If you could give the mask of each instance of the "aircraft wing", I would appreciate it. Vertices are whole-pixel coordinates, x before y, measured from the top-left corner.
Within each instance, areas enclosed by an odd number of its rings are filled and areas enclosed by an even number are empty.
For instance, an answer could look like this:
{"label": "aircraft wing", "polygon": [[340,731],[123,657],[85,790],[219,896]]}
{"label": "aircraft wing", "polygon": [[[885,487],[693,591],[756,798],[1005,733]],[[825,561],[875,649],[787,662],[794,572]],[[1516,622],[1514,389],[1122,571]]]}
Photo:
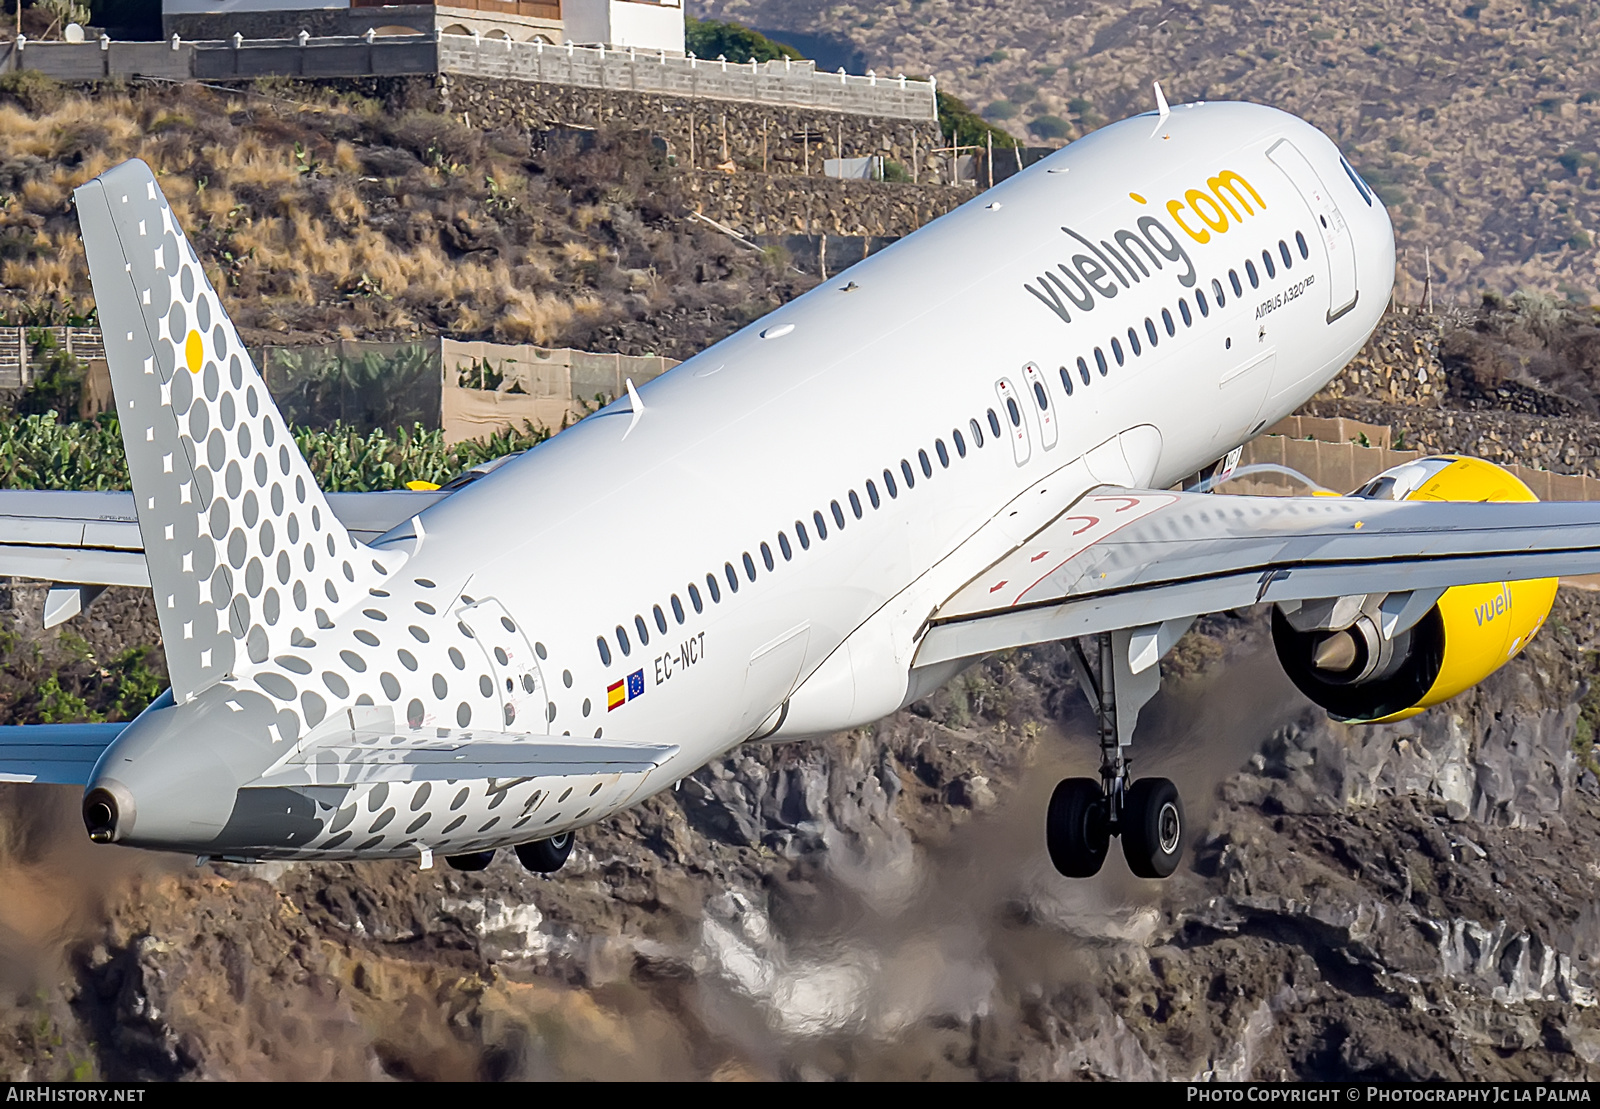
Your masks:
{"label": "aircraft wing", "polygon": [[[0,490],[0,574],[63,583],[149,587],[149,577],[131,491],[82,491]],[[329,494],[329,506],[358,540],[368,542],[448,495],[440,492],[380,491]]]}
{"label": "aircraft wing", "polygon": [[105,749],[127,725],[123,723],[91,723],[87,724],[53,724],[0,726],[0,782],[18,782],[85,786],[94,766]]}
{"label": "aircraft wing", "polygon": [[1373,500],[1349,497],[1256,497],[1100,487],[1085,495],[1067,511],[961,589],[934,612],[913,664],[920,667],[1034,643],[1158,623],[1260,603],[1325,598],[1356,594],[1438,590],[1457,585],[1600,572],[1600,502],[1489,503]]}
{"label": "aircraft wing", "polygon": [[306,787],[416,781],[555,778],[645,774],[678,752],[678,746],[610,742],[579,737],[526,734],[477,729],[413,728],[384,719],[386,712],[353,710],[348,723],[309,737],[300,750],[248,785],[252,787]]}

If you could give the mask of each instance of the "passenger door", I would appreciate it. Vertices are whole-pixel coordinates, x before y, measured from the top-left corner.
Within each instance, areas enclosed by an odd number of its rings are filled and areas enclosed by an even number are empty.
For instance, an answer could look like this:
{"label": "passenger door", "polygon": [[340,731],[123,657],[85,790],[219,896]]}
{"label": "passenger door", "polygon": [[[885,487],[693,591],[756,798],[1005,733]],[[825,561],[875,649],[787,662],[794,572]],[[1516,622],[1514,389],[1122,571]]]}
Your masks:
{"label": "passenger door", "polygon": [[1269,149],[1267,155],[1289,179],[1303,199],[1311,214],[1326,256],[1329,280],[1329,300],[1326,321],[1332,323],[1352,309],[1358,301],[1357,272],[1353,236],[1342,214],[1319,176],[1305,157],[1288,139],[1281,139]]}

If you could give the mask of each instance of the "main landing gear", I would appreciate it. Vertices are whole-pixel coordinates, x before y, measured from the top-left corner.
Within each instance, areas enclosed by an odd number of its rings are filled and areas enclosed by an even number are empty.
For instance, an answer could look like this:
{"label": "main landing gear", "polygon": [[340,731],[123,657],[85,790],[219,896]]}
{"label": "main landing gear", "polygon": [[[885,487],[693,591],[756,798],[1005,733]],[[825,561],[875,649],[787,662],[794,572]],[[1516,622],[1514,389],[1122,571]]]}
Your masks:
{"label": "main landing gear", "polygon": [[1093,636],[1094,666],[1080,639],[1069,643],[1069,658],[1098,719],[1101,762],[1099,779],[1067,778],[1056,787],[1047,812],[1046,843],[1052,862],[1063,876],[1080,878],[1094,876],[1103,865],[1112,835],[1121,837],[1124,856],[1135,876],[1164,879],[1175,870],[1181,858],[1184,823],[1183,806],[1175,785],[1164,777],[1129,781],[1129,760],[1124,756],[1139,712],[1159,688],[1159,659],[1192,621],[1182,620],[1160,625]]}
{"label": "main landing gear", "polygon": [[[568,831],[547,838],[515,846],[515,854],[525,869],[533,873],[548,874],[557,871],[565,864],[572,852],[575,841],[575,833]],[[494,850],[445,857],[447,864],[455,870],[471,872],[482,871],[491,864],[496,854]]]}

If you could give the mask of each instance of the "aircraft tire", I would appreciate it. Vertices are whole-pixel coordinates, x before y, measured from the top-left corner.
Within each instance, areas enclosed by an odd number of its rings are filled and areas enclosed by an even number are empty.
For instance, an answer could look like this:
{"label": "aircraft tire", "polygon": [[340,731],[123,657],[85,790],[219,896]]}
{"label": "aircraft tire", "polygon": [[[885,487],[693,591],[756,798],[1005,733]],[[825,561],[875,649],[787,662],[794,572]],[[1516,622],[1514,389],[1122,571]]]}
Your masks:
{"label": "aircraft tire", "polygon": [[1046,843],[1053,865],[1065,877],[1090,878],[1099,871],[1108,852],[1110,835],[1104,793],[1097,779],[1071,778],[1060,782],[1053,793],[1047,813],[1046,828]]}
{"label": "aircraft tire", "polygon": [[574,834],[569,831],[551,837],[519,845],[515,848],[518,859],[527,870],[536,873],[553,873],[563,866],[571,854],[575,840]]}
{"label": "aircraft tire", "polygon": [[1167,878],[1176,869],[1183,853],[1184,813],[1180,795],[1174,783],[1164,778],[1145,778],[1134,782],[1127,792],[1121,838],[1124,854],[1130,868],[1136,876],[1147,878]]}
{"label": "aircraft tire", "polygon": [[490,850],[458,855],[446,856],[445,862],[454,870],[468,872],[475,872],[484,870],[491,864],[495,856],[495,851]]}

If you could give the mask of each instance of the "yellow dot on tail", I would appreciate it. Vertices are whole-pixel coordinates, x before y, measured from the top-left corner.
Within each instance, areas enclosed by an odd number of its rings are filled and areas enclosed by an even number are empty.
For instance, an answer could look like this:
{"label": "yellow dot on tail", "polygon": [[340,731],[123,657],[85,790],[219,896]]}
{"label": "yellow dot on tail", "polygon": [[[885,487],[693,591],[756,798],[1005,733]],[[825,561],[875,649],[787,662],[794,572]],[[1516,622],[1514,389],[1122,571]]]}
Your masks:
{"label": "yellow dot on tail", "polygon": [[1129,197],[1137,203],[1142,205],[1147,203],[1146,199],[1142,196],[1136,193],[1130,192]]}
{"label": "yellow dot on tail", "polygon": [[185,352],[186,364],[192,373],[198,374],[203,366],[203,353],[202,340],[198,331],[190,331],[185,344]]}

